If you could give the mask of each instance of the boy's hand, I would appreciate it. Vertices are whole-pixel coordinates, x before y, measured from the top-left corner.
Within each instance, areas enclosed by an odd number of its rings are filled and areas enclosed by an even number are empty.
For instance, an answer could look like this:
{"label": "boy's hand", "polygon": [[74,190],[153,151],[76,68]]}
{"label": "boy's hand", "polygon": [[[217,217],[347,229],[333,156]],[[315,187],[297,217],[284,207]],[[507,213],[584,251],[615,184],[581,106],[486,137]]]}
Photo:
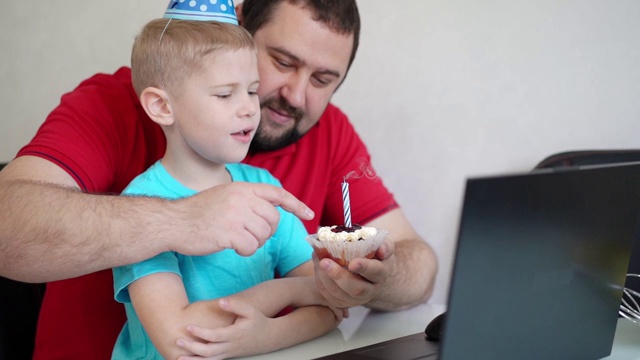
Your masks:
{"label": "boy's hand", "polygon": [[[187,330],[192,336],[203,341],[196,341],[182,338],[177,340],[177,345],[186,350],[192,352],[195,356],[181,356],[179,360],[208,359],[223,359],[242,356],[270,351],[272,339],[268,330],[268,323],[271,319],[266,317],[254,307],[241,301],[228,299],[220,299],[219,304],[220,308],[238,316],[233,325],[212,329],[205,328],[192,324],[187,326]],[[279,334],[270,334],[276,336]]]}

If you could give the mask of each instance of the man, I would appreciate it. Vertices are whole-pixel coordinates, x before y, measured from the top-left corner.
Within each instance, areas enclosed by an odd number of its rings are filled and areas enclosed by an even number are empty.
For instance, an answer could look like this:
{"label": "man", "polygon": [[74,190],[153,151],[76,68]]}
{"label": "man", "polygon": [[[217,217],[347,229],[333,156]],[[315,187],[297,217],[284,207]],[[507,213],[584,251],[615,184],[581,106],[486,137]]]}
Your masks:
{"label": "man", "polygon": [[[234,183],[207,190],[194,197],[172,202],[155,199],[97,195],[101,193],[118,194],[131,180],[163,155],[166,146],[161,131],[143,112],[132,89],[129,69],[124,68],[112,75],[96,75],[65,96],[31,141],[0,174],[0,275],[31,282],[56,281],[48,284],[40,318],[35,358],[107,358],[125,319],[122,307],[113,300],[111,267],[137,262],[169,250],[189,255],[204,255],[228,246],[244,256],[253,253],[274,231],[278,221],[277,204],[303,218],[307,230],[314,233],[319,225],[342,224],[341,180],[349,174],[366,175],[371,173],[369,154],[344,114],[328,102],[346,75],[357,50],[360,23],[355,1],[245,0],[238,11],[241,22],[254,37],[258,50],[262,115],[260,129],[246,163],[266,168],[280,180],[287,192],[261,184]],[[372,260],[356,260],[345,270],[330,260],[314,261],[317,281],[325,298],[339,308],[363,304],[379,310],[398,310],[425,301],[430,296],[437,266],[433,251],[417,234],[379,178],[358,175],[350,180],[352,222],[387,229],[391,235]]]}

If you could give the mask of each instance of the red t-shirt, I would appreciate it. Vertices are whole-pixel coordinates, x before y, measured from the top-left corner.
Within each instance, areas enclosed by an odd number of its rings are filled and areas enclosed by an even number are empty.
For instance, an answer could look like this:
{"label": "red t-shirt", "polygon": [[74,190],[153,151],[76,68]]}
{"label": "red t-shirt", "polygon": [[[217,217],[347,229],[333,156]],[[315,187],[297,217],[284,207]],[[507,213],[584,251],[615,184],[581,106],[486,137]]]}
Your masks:
{"label": "red t-shirt", "polygon": [[[67,171],[86,192],[119,194],[133,178],[145,170],[164,154],[166,142],[160,127],[149,119],[142,108],[132,87],[130,68],[122,68],[113,74],[98,74],[83,82],[72,92],[63,96],[60,104],[48,117],[30,143],[20,150],[17,156],[32,155],[48,159]],[[357,174],[371,173],[370,155],[345,115],[333,105],[329,105],[318,123],[296,143],[278,151],[249,155],[245,162],[268,170],[282,182],[283,186],[315,211],[317,217],[304,223],[308,231],[314,233],[318,226],[344,223],[340,184],[345,176],[353,171]],[[109,359],[116,339],[126,319],[123,306],[114,300],[111,269],[80,277],[49,283],[40,314],[34,359]],[[352,216],[353,223],[363,224],[399,206],[378,177],[349,178]]]}

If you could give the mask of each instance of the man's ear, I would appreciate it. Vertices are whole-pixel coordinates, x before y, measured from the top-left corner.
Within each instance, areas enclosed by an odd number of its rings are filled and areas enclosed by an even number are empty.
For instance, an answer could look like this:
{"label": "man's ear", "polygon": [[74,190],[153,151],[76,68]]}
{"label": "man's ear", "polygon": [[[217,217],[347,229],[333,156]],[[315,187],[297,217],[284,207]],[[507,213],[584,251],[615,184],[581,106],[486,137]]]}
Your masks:
{"label": "man's ear", "polygon": [[146,113],[152,120],[160,125],[169,126],[174,123],[174,116],[166,91],[153,87],[148,87],[143,90],[140,96],[140,101]]}
{"label": "man's ear", "polygon": [[242,8],[243,4],[241,1],[240,3],[235,5],[235,10],[239,25],[242,26],[243,26]]}

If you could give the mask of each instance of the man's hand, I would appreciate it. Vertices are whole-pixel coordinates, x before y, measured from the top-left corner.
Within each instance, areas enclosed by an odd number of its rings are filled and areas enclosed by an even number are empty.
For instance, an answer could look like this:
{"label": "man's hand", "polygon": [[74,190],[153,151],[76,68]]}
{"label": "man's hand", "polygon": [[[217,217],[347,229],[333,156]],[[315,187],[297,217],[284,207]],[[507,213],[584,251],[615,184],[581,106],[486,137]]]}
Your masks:
{"label": "man's hand", "polygon": [[287,191],[282,188],[266,184],[235,182],[206,190],[192,197],[176,201],[179,208],[176,223],[171,225],[182,229],[184,235],[178,239],[173,239],[170,245],[171,250],[187,255],[203,255],[226,249],[234,249],[238,254],[246,256],[253,254],[269,238],[275,233],[280,219],[279,210],[274,206],[279,206],[303,219],[310,219],[314,216],[313,211]]}
{"label": "man's hand", "polygon": [[323,297],[333,306],[341,308],[347,308],[366,304],[377,297],[393,270],[396,260],[394,243],[388,239],[383,242],[373,259],[360,258],[351,261],[346,269],[340,266],[330,259],[319,260],[314,252],[313,259],[317,286]]}
{"label": "man's hand", "polygon": [[432,292],[437,268],[437,259],[431,247],[417,234],[400,209],[395,209],[364,225],[389,231],[389,235],[372,259],[356,259],[350,262],[347,269],[328,259],[319,260],[314,256],[314,267],[317,285],[322,295],[333,307],[347,307],[362,305],[378,310],[387,311],[401,310],[427,301]]}

